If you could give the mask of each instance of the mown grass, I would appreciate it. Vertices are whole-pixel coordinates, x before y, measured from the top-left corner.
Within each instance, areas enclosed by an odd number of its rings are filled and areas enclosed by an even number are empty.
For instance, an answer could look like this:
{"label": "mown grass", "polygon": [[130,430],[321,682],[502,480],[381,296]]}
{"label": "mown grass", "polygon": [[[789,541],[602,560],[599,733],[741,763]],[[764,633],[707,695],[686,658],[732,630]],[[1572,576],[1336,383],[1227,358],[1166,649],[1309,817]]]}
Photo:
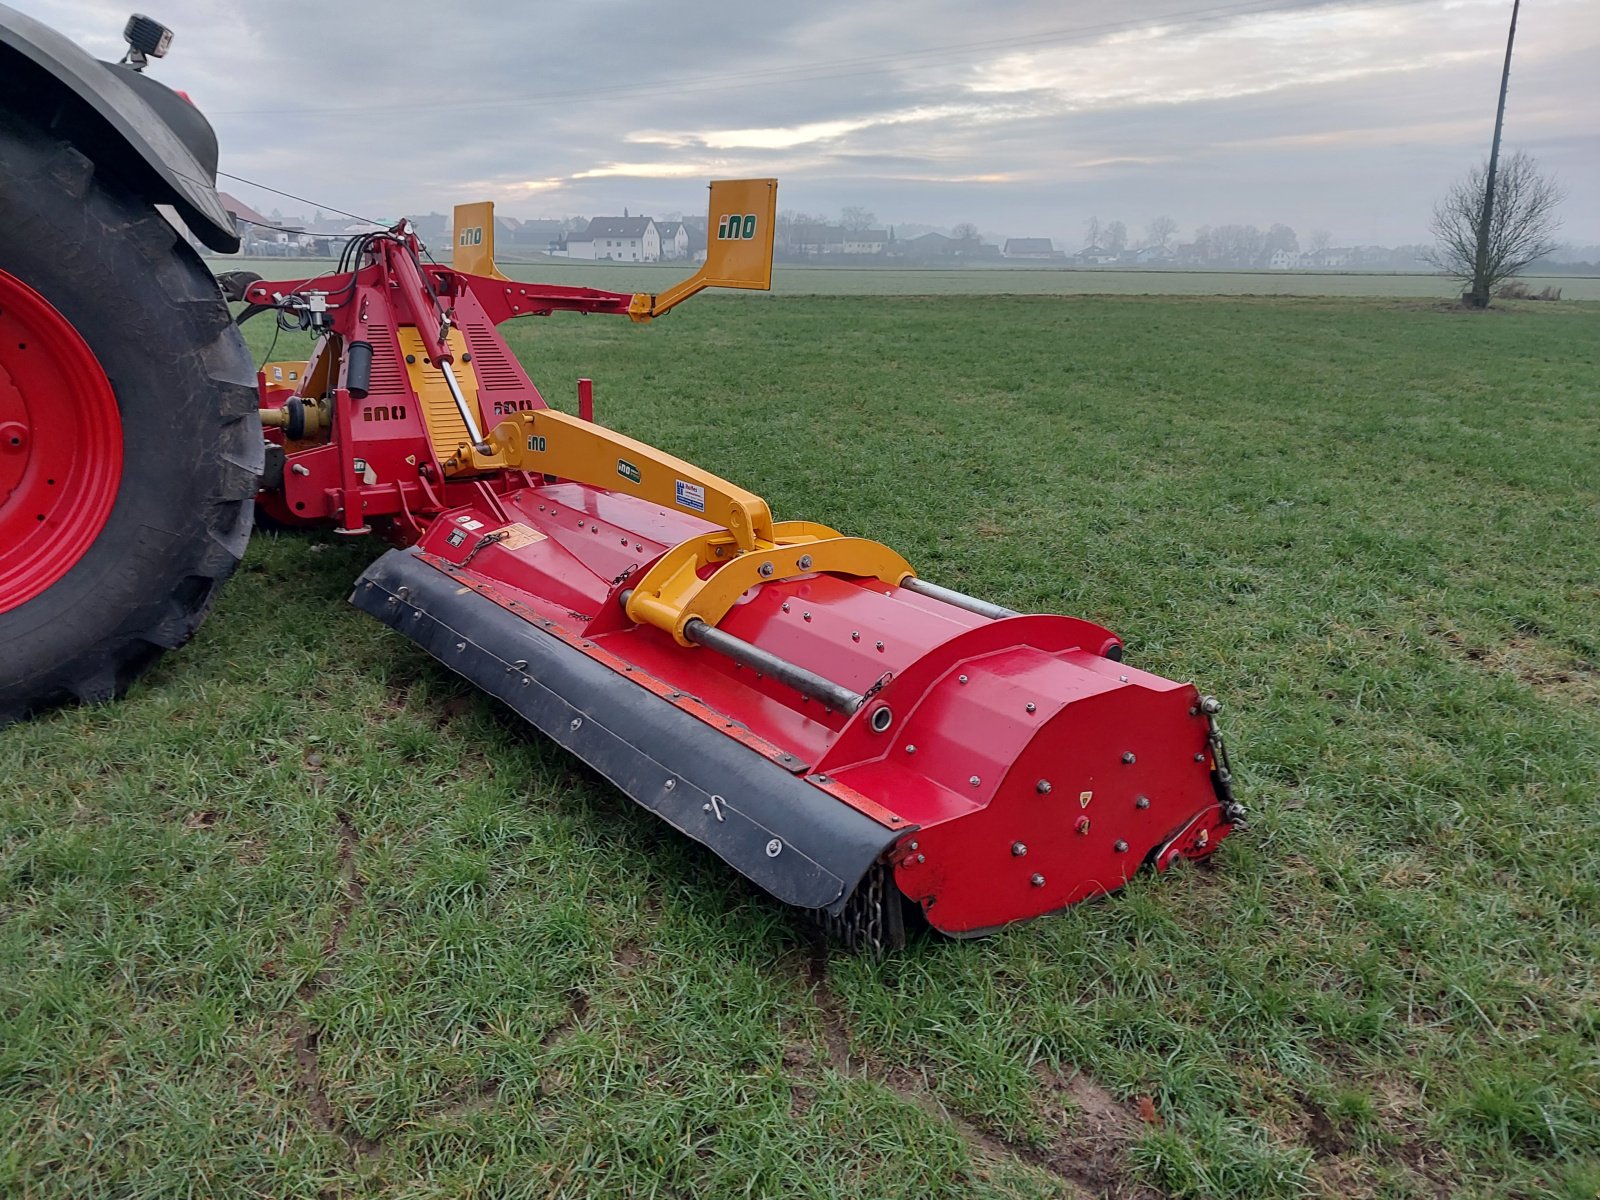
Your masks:
{"label": "mown grass", "polygon": [[818,955],[811,929],[342,602],[374,546],[320,537],[260,537],[199,638],[110,708],[58,713],[0,734],[0,1191],[5,1196],[1051,1196],[1593,1196],[1600,1187],[1600,385],[1600,309],[1568,303],[1469,315],[1398,301],[947,297],[701,299],[651,327],[577,317],[511,326],[513,344],[554,401],[569,407],[573,377],[593,375],[601,419],[763,492],[781,517],[810,517],[895,544],[930,577],[1016,607],[1074,612],[1117,627],[1138,663],[1220,693],[1252,823],[1214,861],[980,942],[922,938],[887,963]]}

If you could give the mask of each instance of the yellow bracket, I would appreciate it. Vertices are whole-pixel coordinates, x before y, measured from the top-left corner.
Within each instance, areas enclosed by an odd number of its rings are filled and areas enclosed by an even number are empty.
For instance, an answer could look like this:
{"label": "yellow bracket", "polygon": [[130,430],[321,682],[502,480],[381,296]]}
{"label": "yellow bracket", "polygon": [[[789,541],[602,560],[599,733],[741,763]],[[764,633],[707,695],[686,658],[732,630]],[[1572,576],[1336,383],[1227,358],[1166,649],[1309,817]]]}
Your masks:
{"label": "yellow bracket", "polygon": [[627,312],[632,322],[646,323],[707,287],[766,290],[771,286],[777,183],[775,179],[714,180],[709,186],[706,261],[695,274],[658,294],[634,293]]}
{"label": "yellow bracket", "polygon": [[694,465],[615,431],[552,409],[522,413],[495,426],[487,438],[495,453],[486,455],[463,443],[456,453],[459,459],[474,470],[512,469],[547,474],[636,496],[677,512],[688,513],[725,528],[737,551],[753,550],[760,542],[773,540],[773,521],[765,500]]}
{"label": "yellow bracket", "polygon": [[[727,533],[714,533],[690,539],[672,548],[633,583],[626,613],[632,621],[656,625],[685,646],[694,644],[683,633],[691,620],[699,619],[714,627],[747,591],[764,583],[822,572],[877,579],[895,586],[914,574],[910,564],[895,551],[870,540],[843,536],[827,526],[803,521],[777,522],[770,539],[742,551]],[[703,578],[701,572],[714,565],[716,569]]]}

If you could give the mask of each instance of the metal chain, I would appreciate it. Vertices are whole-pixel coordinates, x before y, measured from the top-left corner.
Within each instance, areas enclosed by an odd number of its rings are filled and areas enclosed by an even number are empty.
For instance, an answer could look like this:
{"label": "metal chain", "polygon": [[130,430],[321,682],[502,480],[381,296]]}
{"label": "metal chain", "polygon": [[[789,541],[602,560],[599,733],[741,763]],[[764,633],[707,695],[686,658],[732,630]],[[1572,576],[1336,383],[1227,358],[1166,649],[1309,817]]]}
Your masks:
{"label": "metal chain", "polygon": [[852,952],[879,958],[904,945],[904,932],[897,921],[898,911],[891,913],[889,906],[902,903],[898,891],[890,885],[888,864],[879,861],[870,868],[838,915],[822,913],[819,920],[826,932]]}
{"label": "metal chain", "polygon": [[1222,704],[1213,697],[1207,696],[1201,699],[1200,708],[1208,723],[1208,743],[1211,749],[1214,766],[1212,775],[1224,817],[1230,823],[1242,822],[1247,814],[1246,808],[1236,800],[1232,787],[1233,776],[1226,746],[1216,718]]}

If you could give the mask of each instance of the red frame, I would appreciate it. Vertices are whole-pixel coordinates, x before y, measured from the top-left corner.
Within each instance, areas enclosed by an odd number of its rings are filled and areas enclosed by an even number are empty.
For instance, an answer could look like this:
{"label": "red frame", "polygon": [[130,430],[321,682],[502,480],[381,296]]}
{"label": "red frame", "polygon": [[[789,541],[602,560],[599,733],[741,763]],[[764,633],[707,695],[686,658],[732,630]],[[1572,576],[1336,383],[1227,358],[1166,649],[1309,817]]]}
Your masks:
{"label": "red frame", "polygon": [[[511,471],[445,479],[401,360],[396,330],[411,325],[436,361],[453,361],[440,321],[446,311],[465,337],[478,383],[478,423],[486,431],[507,413],[548,405],[493,327],[505,319],[561,311],[627,314],[632,296],[589,289],[526,284],[420,263],[419,246],[404,224],[373,242],[360,269],[332,277],[250,285],[245,298],[255,304],[283,303],[314,285],[328,296],[327,330],[344,340],[370,343],[375,353],[367,395],[351,396],[346,353],[331,384],[333,423],[326,442],[289,448],[282,489],[262,492],[261,507],[280,520],[363,534],[379,519],[393,542],[419,545],[425,563],[727,735],[901,835],[890,854],[897,883],[946,932],[965,935],[1031,917],[1122,886],[1143,864],[1164,871],[1177,857],[1209,855],[1233,827],[1195,686],[1175,683],[1112,660],[1122,643],[1111,630],[1073,617],[1027,616],[994,621],[953,605],[880,582],[824,574],[763,583],[719,621],[719,628],[873,699],[852,716],[837,712],[708,650],[682,647],[660,629],[627,621],[620,599],[629,582],[675,544],[714,530],[705,520],[600,487]],[[261,379],[263,406],[282,405],[294,392]],[[890,729],[875,732],[870,718],[883,706],[893,714]],[[592,391],[579,383],[580,414],[592,419]]]}

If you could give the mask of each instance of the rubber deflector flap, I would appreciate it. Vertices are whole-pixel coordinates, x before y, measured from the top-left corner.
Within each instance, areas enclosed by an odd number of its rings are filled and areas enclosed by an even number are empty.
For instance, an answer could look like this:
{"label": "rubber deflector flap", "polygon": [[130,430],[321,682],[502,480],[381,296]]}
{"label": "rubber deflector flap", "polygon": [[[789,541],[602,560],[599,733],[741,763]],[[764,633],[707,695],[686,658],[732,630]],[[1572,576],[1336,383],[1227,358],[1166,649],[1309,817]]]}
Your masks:
{"label": "rubber deflector flap", "polygon": [[440,662],[505,703],[640,804],[704,845],[780,900],[799,907],[839,912],[867,870],[904,830],[890,830],[568,644],[421,560],[414,549],[390,551],[370,566],[357,581],[351,603],[412,639]]}

